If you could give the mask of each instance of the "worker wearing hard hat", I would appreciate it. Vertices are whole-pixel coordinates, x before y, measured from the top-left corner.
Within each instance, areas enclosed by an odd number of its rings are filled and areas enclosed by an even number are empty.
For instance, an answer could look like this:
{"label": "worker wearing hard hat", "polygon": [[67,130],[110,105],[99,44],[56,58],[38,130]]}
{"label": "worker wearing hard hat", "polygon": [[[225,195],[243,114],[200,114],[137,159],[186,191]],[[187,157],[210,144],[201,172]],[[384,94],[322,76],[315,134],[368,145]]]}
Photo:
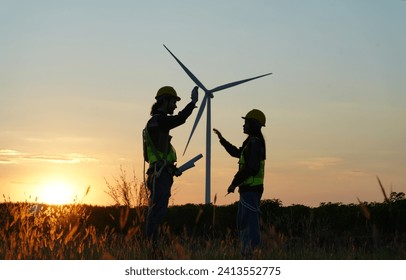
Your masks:
{"label": "worker wearing hard hat", "polygon": [[159,89],[155,97],[156,101],[153,105],[150,114],[151,116],[143,132],[144,161],[149,163],[149,167],[147,171],[147,180],[146,184],[150,192],[150,202],[147,216],[146,233],[147,237],[152,243],[155,252],[158,245],[158,228],[167,212],[170,195],[176,168],[175,164],[177,160],[176,152],[171,142],[170,130],[184,124],[186,120],[192,113],[198,100],[198,87],[194,87],[191,94],[191,101],[177,115],[173,115],[176,108],[176,102],[181,99],[177,94],[174,88],[169,86],[165,86]]}
{"label": "worker wearing hard hat", "polygon": [[227,141],[217,129],[213,129],[216,134],[219,138],[221,144],[232,157],[239,158],[239,169],[227,190],[227,194],[233,193],[237,186],[239,189],[240,199],[238,204],[237,223],[237,227],[240,232],[240,236],[242,245],[242,254],[244,258],[252,258],[254,252],[258,247],[260,243],[259,205],[264,188],[263,182],[264,180],[264,172],[266,153],[265,141],[262,133],[261,128],[265,126],[266,120],[264,113],[257,109],[253,109],[247,113],[245,117],[241,117],[245,120],[243,127],[243,132],[249,136],[247,138],[239,149]]}

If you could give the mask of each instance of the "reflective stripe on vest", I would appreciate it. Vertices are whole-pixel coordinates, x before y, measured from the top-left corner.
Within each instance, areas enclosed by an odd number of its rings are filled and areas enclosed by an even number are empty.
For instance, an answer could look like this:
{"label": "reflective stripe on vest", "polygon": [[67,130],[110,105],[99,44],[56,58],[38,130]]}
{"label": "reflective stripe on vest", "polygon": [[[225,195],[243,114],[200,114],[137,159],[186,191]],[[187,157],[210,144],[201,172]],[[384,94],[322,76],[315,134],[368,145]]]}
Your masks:
{"label": "reflective stripe on vest", "polygon": [[[264,180],[264,170],[265,162],[266,161],[262,160],[260,162],[260,168],[257,174],[249,177],[245,180],[243,182],[241,185],[247,186],[251,186],[262,185]],[[239,168],[240,170],[244,168],[246,163],[245,162],[244,154],[246,147],[242,150],[239,161]]]}
{"label": "reflective stripe on vest", "polygon": [[[163,159],[164,156],[162,152],[158,151],[157,150],[158,156],[153,152],[150,146],[151,145],[147,145],[147,149],[148,161],[151,165],[152,164],[162,159]],[[173,163],[177,161],[177,157],[176,152],[173,146],[171,144],[169,150],[169,151],[166,157],[166,161],[170,163]]]}

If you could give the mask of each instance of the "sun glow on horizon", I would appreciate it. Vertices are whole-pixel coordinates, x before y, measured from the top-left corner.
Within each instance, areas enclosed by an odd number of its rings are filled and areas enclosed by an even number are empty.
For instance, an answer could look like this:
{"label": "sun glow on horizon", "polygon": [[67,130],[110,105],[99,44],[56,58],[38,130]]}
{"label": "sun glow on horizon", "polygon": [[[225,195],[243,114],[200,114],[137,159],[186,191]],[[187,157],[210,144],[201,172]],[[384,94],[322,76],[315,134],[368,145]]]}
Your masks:
{"label": "sun glow on horizon", "polygon": [[38,197],[38,201],[46,204],[54,205],[69,204],[74,202],[73,186],[67,182],[60,180],[60,181],[57,180],[53,181],[49,181],[45,183],[41,186],[41,190]]}

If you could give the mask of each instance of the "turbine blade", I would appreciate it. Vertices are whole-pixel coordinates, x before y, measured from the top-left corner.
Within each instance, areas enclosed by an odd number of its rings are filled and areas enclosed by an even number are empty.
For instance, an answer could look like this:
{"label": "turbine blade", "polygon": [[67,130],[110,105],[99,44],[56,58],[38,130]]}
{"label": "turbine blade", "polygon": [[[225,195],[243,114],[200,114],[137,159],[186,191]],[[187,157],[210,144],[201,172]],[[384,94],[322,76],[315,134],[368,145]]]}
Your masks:
{"label": "turbine blade", "polygon": [[194,82],[198,87],[202,89],[206,92],[207,92],[207,89],[205,87],[197,78],[180,60],[164,45],[163,45],[174,58],[188,75]]}
{"label": "turbine blade", "polygon": [[214,92],[226,89],[243,83],[256,79],[269,75],[273,74],[272,73],[268,73],[263,75],[262,75],[251,78],[246,79],[234,82],[229,83],[224,85],[219,86],[209,91],[213,93]]}
{"label": "turbine blade", "polygon": [[190,135],[185,148],[183,154],[184,155],[186,151],[191,139],[194,132],[199,122],[205,108],[207,102],[208,94],[205,94],[205,95],[202,101],[198,112],[196,118]]}

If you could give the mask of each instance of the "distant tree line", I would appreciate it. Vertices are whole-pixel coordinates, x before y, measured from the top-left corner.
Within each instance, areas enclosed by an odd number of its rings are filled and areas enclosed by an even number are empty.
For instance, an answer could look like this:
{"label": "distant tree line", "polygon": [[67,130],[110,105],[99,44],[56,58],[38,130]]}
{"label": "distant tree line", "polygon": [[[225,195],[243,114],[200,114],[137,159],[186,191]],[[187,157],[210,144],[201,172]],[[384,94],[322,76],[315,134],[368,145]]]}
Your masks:
{"label": "distant tree line", "polygon": [[[261,224],[264,231],[272,230],[285,238],[294,239],[310,239],[316,242],[341,242],[348,241],[361,243],[391,240],[395,237],[406,239],[406,201],[404,193],[391,193],[390,201],[381,203],[375,202],[371,203],[361,202],[359,204],[321,203],[319,207],[311,207],[300,205],[283,206],[279,199],[261,201]],[[165,222],[167,228],[172,234],[212,238],[231,234],[235,234],[237,203],[225,206],[190,204],[170,207]],[[89,207],[89,217],[88,222],[101,231],[107,228],[126,234],[127,230],[135,225],[143,227],[147,206],[129,208],[125,206],[97,207]],[[139,234],[143,234],[142,229]]]}

